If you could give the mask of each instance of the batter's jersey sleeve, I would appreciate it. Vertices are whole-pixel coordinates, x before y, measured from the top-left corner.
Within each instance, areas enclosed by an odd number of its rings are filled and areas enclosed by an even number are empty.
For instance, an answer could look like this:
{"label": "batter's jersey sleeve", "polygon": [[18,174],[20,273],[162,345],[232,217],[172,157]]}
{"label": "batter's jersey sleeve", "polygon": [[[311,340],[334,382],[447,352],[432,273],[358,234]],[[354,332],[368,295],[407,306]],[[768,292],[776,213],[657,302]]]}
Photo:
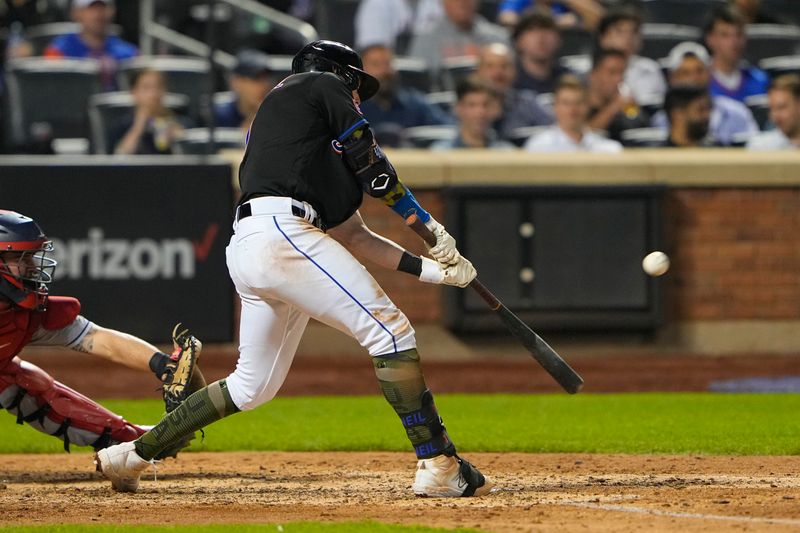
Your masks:
{"label": "batter's jersey sleeve", "polygon": [[332,134],[336,140],[343,143],[352,132],[368,123],[354,103],[352,94],[339,77],[331,73],[325,73],[316,78],[312,83],[310,97],[329,127]]}
{"label": "batter's jersey sleeve", "polygon": [[81,315],[78,315],[72,323],[60,329],[52,330],[47,330],[40,326],[33,336],[29,344],[43,346],[60,346],[68,348],[73,348],[79,344],[85,337],[90,332],[95,328],[95,324]]}

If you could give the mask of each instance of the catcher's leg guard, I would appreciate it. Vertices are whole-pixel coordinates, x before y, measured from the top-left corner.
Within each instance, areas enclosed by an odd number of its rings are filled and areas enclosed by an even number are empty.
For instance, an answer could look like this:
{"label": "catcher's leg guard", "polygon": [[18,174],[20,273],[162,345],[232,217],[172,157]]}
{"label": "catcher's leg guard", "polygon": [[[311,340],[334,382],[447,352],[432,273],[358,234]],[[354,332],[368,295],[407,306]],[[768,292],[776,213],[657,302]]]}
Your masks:
{"label": "catcher's leg guard", "polygon": [[418,458],[423,459],[443,454],[453,456],[456,452],[455,446],[451,442],[434,403],[432,393],[427,389],[419,363],[419,355],[415,349],[373,357],[373,363],[383,394],[399,416]]}
{"label": "catcher's leg guard", "polygon": [[126,421],[120,416],[106,409],[87,397],[56,381],[44,371],[32,364],[15,357],[0,370],[0,405],[16,416],[18,425],[26,422],[39,431],[59,438],[64,441],[64,448],[67,452],[71,443],[82,446],[92,445],[96,450],[118,443],[134,440],[146,431]]}

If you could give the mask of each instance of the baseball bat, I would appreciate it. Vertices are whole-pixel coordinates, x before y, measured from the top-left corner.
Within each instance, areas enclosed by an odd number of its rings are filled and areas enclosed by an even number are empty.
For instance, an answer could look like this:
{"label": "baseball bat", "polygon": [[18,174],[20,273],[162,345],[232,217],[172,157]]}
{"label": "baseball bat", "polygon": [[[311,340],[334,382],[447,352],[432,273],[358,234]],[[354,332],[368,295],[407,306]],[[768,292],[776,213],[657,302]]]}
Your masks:
{"label": "baseball bat", "polygon": [[[574,394],[581,390],[584,380],[543,339],[509,309],[483,284],[476,277],[469,285],[486,303],[497,315],[513,336],[529,351],[532,356],[555,380],[567,393]],[[436,246],[436,237],[414,213],[406,219],[406,224],[430,246]]]}

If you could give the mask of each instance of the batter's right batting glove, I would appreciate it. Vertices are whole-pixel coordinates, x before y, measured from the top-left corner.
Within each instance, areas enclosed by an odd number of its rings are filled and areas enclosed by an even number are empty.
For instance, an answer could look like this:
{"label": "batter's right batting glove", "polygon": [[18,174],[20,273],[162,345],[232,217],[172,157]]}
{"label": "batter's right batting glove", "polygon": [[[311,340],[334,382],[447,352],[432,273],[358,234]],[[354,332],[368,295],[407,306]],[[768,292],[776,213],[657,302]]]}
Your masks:
{"label": "batter's right batting glove", "polygon": [[202,343],[189,332],[188,328],[184,328],[182,324],[178,323],[173,330],[172,335],[174,350],[170,358],[163,382],[163,397],[167,413],[173,411],[189,396],[190,392],[188,385],[191,380],[202,349]]}

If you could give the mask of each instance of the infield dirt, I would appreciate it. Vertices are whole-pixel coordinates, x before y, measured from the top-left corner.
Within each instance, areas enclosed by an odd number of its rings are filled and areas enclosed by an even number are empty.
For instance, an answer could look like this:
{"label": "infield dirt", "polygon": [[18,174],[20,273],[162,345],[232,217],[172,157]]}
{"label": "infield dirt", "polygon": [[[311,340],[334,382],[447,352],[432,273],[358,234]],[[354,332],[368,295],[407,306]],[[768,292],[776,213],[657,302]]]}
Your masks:
{"label": "infield dirt", "polygon": [[0,455],[0,505],[3,525],[92,523],[133,524],[282,523],[301,520],[346,521],[373,520],[390,523],[473,528],[501,532],[540,531],[723,531],[800,531],[800,457],[652,456],[564,454],[472,454],[469,458],[496,481],[496,491],[482,498],[430,499],[413,497],[410,488],[415,466],[412,453],[257,453],[192,453],[160,464],[155,482],[151,471],[145,475],[138,494],[117,494],[93,469],[90,455]]}

